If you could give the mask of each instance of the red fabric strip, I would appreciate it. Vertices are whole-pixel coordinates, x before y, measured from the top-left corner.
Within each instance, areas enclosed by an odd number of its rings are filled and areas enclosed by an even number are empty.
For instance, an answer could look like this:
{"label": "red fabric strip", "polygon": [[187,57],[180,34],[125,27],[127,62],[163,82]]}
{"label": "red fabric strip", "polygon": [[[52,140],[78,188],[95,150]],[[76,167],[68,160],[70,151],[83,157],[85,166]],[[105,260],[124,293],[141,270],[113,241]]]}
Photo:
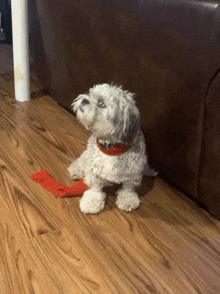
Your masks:
{"label": "red fabric strip", "polygon": [[41,170],[41,171],[31,175],[32,180],[33,180],[41,185],[42,187],[56,195],[61,197],[65,197],[82,196],[84,192],[88,189],[88,186],[84,183],[82,179],[75,184],[73,186],[69,187],[58,182],[45,170]]}

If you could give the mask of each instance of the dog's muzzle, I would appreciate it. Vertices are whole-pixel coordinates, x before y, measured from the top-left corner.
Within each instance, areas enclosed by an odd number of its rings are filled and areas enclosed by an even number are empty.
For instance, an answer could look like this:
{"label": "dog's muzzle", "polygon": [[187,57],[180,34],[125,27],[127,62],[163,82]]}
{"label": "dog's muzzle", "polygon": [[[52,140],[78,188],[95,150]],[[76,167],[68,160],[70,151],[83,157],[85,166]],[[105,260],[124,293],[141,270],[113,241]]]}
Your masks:
{"label": "dog's muzzle", "polygon": [[80,111],[83,112],[84,112],[84,111],[83,107],[90,104],[89,100],[85,98],[83,98],[81,102],[81,105],[79,107]]}
{"label": "dog's muzzle", "polygon": [[90,104],[89,100],[85,98],[83,98],[81,103],[82,107],[84,105]]}

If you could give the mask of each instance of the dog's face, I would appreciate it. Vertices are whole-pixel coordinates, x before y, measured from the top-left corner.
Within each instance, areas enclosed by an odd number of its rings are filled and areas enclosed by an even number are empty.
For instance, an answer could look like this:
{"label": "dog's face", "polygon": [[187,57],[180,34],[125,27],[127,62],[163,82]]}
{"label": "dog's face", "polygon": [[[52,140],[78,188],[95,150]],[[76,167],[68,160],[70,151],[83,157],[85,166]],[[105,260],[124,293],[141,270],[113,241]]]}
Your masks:
{"label": "dog's face", "polygon": [[102,84],[100,85],[96,85],[90,89],[88,94],[79,95],[72,104],[74,112],[76,112],[77,117],[82,124],[88,129],[92,131],[98,138],[107,138],[115,142],[126,143],[130,143],[133,139],[140,127],[139,116],[139,112],[135,104],[134,95],[128,91],[125,91],[120,87],[107,84]]}

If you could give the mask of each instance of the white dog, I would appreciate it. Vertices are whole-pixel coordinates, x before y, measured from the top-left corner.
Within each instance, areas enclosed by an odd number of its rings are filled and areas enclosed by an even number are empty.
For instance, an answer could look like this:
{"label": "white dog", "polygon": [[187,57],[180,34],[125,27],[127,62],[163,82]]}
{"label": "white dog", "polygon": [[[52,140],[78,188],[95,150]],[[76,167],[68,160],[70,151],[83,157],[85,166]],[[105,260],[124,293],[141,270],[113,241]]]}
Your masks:
{"label": "white dog", "polygon": [[[84,192],[80,202],[80,208],[83,213],[97,213],[104,209],[105,203],[106,195],[102,190],[103,186],[109,182],[118,183],[122,183],[122,187],[117,193],[116,205],[121,209],[126,211],[130,211],[139,207],[140,201],[135,190],[141,183],[144,174],[151,176],[158,174],[148,166],[145,151],[145,142],[143,134],[140,128],[139,112],[135,104],[134,95],[128,91],[124,91],[122,87],[106,84],[96,85],[90,89],[88,94],[79,95],[74,101],[72,105],[78,119],[92,134],[88,141],[87,149],[82,154],[79,158],[73,161],[68,169],[71,176],[74,180],[84,177],[84,183],[90,188]],[[116,154],[120,150],[119,155]]]}

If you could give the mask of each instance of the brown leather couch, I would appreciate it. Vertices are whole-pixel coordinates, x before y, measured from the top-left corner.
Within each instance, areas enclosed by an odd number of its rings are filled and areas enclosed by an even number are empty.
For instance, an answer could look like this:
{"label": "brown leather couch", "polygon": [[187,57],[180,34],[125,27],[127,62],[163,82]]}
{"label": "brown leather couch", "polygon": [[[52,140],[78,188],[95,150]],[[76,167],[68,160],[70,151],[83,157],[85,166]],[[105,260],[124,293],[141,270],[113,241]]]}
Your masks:
{"label": "brown leather couch", "polygon": [[141,113],[142,125],[146,140],[151,165],[160,172],[160,176],[201,203],[216,217],[220,219],[220,58],[220,0],[165,0],[48,0],[34,0],[31,7],[32,21],[32,30],[30,36],[30,47],[33,53],[39,77],[47,90],[63,107],[70,109],[71,102],[79,94],[87,91],[93,84],[114,82],[137,94],[137,102]]}

